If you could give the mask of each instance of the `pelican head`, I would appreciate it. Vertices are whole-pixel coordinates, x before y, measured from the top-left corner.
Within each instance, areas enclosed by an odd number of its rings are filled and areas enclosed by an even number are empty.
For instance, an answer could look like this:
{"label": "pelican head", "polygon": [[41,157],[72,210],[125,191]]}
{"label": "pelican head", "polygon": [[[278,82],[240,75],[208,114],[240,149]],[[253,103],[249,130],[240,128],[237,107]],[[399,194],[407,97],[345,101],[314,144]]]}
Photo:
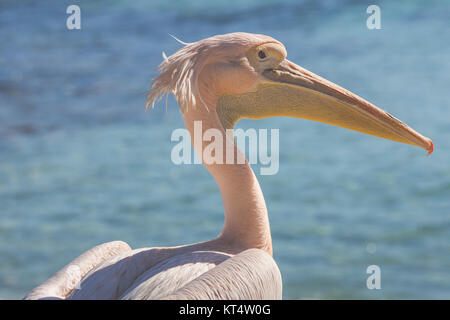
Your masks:
{"label": "pelican head", "polygon": [[428,138],[423,136],[401,121],[371,103],[343,88],[293,63],[286,59],[287,51],[282,43],[266,35],[243,33],[233,33],[211,37],[194,43],[190,43],[168,58],[164,55],[165,59],[159,67],[161,73],[153,82],[148,96],[147,107],[152,105],[165,94],[173,93],[177,99],[184,115],[190,112],[190,107],[204,106],[203,112],[218,118],[223,129],[232,129],[237,121],[244,118],[257,119],[272,117],[294,117],[326,123],[395,141],[418,146],[427,150],[429,155],[433,150],[433,142]]}

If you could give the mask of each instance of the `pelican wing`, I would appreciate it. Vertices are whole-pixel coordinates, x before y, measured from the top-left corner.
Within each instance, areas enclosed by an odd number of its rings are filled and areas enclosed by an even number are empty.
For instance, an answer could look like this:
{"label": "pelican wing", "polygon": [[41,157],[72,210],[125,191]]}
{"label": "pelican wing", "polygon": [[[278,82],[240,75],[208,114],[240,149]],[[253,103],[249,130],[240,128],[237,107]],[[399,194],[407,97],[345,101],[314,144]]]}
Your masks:
{"label": "pelican wing", "polygon": [[163,298],[169,300],[204,300],[215,299],[238,300],[242,299],[253,300],[259,299],[268,300],[282,299],[282,283],[281,274],[275,262],[271,256],[263,250],[257,249],[248,249],[226,260],[207,272],[206,272],[172,294]]}
{"label": "pelican wing", "polygon": [[31,291],[24,299],[28,300],[49,299],[65,299],[74,290],[76,286],[87,273],[106,260],[123,253],[131,250],[130,246],[126,243],[122,241],[114,241],[99,245],[85,252],[64,267],[42,284]]}

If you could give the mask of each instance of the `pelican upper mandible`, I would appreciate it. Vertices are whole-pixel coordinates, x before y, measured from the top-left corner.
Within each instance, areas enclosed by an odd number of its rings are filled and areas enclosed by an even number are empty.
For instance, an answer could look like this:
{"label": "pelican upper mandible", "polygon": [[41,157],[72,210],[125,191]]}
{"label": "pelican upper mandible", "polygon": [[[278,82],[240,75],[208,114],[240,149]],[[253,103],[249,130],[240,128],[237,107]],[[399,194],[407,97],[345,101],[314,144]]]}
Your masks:
{"label": "pelican upper mandible", "polygon": [[[281,299],[282,285],[280,272],[272,257],[272,242],[266,204],[258,181],[248,162],[220,164],[203,160],[204,164],[217,183],[223,200],[225,219],[222,232],[214,240],[174,247],[153,247],[134,249],[122,241],[104,243],[85,252],[27,295],[26,299],[250,299]],[[343,88],[320,77],[286,59],[287,53],[282,43],[266,35],[243,33],[232,33],[212,37],[188,44],[164,60],[159,67],[159,74],[151,85],[147,102],[150,107],[163,95],[174,94],[180,106],[186,128],[194,140],[194,121],[201,121],[203,131],[213,128],[223,133],[223,152],[233,152],[234,157],[244,154],[237,147],[232,137],[226,135],[226,129],[232,129],[237,121],[244,118],[257,119],[272,117],[292,117],[313,120],[424,148],[429,154],[434,150],[432,141],[376,106]],[[202,154],[207,143],[193,144],[197,154]]]}

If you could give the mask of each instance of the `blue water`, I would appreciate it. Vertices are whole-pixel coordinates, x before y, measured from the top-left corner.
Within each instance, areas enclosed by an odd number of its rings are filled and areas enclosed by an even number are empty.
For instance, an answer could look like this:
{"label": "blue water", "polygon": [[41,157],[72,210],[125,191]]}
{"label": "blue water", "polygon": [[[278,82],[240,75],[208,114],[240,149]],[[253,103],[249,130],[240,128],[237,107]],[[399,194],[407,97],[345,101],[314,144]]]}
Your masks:
{"label": "blue water", "polygon": [[[178,1],[10,1],[0,2],[0,298],[13,299],[20,298],[82,252],[100,243],[120,239],[134,247],[179,245],[211,239],[220,232],[223,220],[221,199],[214,181],[201,165],[176,166],[170,160],[172,130],[184,126],[176,102],[170,98],[167,117],[163,102],[149,113],[144,113],[144,96],[164,51],[170,55],[181,46],[168,33],[190,42],[216,34],[239,31],[269,34],[285,43],[290,60],[347,88],[385,109],[434,141],[436,150],[430,158],[420,149],[325,125],[301,120],[276,118],[257,121],[240,121],[238,127],[280,128],[280,170],[275,176],[258,176],[269,210],[274,246],[274,255],[283,276],[284,299],[369,299],[450,298],[450,4],[446,1],[283,1],[268,0]],[[82,30],[66,30],[66,7],[74,2],[82,8]],[[373,2],[381,7],[382,30],[366,29],[366,7]],[[381,268],[381,290],[368,290],[366,267],[374,264]]]}

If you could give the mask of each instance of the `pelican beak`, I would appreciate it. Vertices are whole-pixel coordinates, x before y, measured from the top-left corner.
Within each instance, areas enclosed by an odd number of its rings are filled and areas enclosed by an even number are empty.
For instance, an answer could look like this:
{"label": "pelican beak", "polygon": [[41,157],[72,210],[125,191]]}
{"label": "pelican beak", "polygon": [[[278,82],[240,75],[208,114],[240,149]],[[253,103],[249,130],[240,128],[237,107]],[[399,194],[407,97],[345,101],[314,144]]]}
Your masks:
{"label": "pelican beak", "polygon": [[277,116],[294,117],[326,123],[391,140],[421,147],[428,151],[428,155],[433,152],[433,142],[412,129],[408,126],[385,111],[349,91],[306,70],[285,59],[281,62],[277,68],[265,70],[255,88],[246,94],[224,96],[219,100],[217,109],[219,117],[225,127],[232,127],[240,118],[258,119]]}

